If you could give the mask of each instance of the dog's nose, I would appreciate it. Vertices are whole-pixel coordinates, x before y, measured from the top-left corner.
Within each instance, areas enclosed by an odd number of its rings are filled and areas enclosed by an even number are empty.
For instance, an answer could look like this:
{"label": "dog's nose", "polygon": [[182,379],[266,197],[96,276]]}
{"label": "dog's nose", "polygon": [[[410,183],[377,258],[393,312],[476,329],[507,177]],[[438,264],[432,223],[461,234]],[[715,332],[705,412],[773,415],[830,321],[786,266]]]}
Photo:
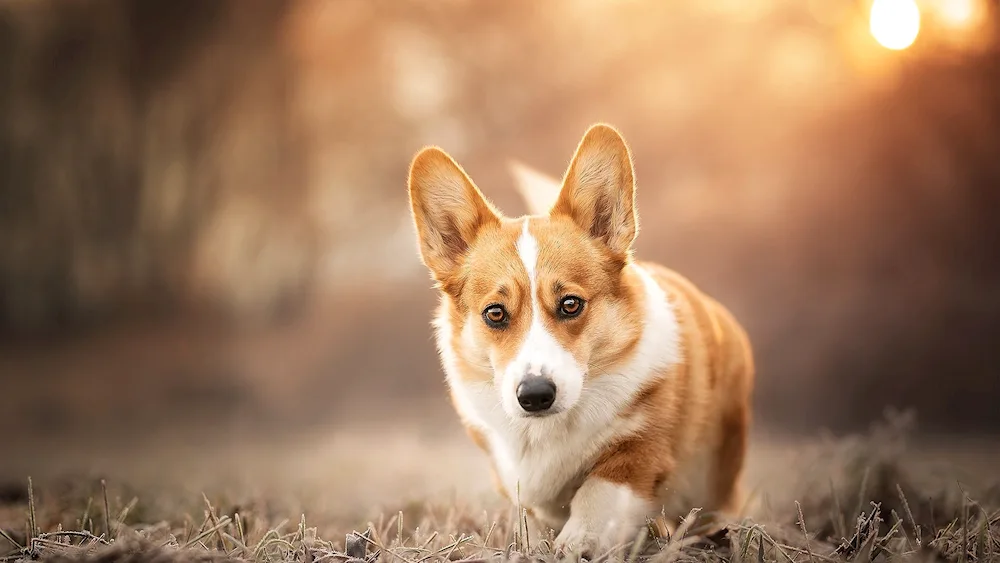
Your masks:
{"label": "dog's nose", "polygon": [[547,410],[554,404],[556,396],[556,388],[552,380],[545,377],[533,376],[529,376],[522,381],[518,386],[516,390],[517,398],[520,405],[526,412],[539,412]]}

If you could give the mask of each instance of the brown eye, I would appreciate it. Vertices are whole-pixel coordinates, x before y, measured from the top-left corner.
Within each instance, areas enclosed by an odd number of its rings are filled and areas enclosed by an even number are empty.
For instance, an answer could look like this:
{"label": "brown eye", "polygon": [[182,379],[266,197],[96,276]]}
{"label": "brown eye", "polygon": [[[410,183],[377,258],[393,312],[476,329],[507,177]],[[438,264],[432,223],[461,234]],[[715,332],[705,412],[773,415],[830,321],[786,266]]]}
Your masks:
{"label": "brown eye", "polygon": [[486,324],[492,328],[503,328],[508,323],[508,313],[502,305],[492,305],[483,311],[483,317]]}
{"label": "brown eye", "polygon": [[582,312],[584,304],[583,299],[573,296],[567,296],[560,301],[559,311],[559,315],[564,318],[572,318],[577,316]]}

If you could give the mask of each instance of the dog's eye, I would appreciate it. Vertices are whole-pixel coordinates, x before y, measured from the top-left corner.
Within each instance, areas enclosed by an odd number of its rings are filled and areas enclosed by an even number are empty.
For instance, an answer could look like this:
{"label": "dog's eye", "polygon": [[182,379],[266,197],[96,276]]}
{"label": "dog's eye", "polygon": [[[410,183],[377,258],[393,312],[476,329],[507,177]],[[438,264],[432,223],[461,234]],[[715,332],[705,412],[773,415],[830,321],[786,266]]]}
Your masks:
{"label": "dog's eye", "polygon": [[502,328],[508,323],[508,313],[502,305],[492,305],[483,311],[483,317],[486,324],[492,328]]}
{"label": "dog's eye", "polygon": [[561,300],[559,308],[559,315],[564,318],[572,318],[577,316],[582,312],[584,304],[583,300],[581,298],[574,296],[567,296]]}

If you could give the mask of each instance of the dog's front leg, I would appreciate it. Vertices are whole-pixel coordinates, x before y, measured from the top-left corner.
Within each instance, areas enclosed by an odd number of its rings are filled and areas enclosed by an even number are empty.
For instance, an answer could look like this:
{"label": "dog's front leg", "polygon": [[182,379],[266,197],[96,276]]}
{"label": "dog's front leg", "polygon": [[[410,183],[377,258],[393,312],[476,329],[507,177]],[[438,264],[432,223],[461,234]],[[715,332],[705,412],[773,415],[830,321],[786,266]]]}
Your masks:
{"label": "dog's front leg", "polygon": [[638,494],[629,483],[617,483],[596,475],[591,475],[584,482],[573,498],[570,505],[570,517],[556,538],[555,549],[565,552],[575,552],[588,556],[599,556],[599,552],[634,540],[640,530],[645,524],[645,517],[653,511],[653,501]]}

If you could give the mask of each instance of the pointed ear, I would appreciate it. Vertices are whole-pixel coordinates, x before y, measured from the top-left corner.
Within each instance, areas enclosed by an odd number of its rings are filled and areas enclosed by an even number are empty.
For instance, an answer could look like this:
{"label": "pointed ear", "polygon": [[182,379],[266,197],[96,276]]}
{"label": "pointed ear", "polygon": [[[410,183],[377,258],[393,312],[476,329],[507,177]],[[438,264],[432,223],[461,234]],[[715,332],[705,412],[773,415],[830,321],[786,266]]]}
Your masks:
{"label": "pointed ear", "polygon": [[452,275],[481,229],[486,225],[499,224],[499,214],[485,198],[464,171],[447,153],[436,147],[429,147],[420,151],[414,158],[410,166],[408,186],[411,209],[419,240],[421,259],[440,283]]}
{"label": "pointed ear", "polygon": [[599,124],[591,127],[586,133],[580,143],[565,176],[559,196],[551,211],[551,215],[563,214],[572,218],[575,223],[597,240],[601,241],[616,255],[624,260],[629,256],[638,228],[638,220],[635,208],[635,187],[632,162],[630,152],[622,136],[613,128],[607,125]]}

